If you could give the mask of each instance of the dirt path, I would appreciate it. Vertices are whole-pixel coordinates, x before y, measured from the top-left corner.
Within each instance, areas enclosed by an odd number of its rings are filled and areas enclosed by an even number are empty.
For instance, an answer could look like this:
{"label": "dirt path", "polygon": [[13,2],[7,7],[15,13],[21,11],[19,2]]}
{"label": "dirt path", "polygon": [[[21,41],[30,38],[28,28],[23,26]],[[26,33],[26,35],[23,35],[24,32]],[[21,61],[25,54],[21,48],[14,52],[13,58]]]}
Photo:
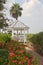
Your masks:
{"label": "dirt path", "polygon": [[43,57],[42,57],[37,53],[33,50],[27,47],[24,48],[28,51],[33,55],[35,55],[38,59],[38,65],[43,65]]}

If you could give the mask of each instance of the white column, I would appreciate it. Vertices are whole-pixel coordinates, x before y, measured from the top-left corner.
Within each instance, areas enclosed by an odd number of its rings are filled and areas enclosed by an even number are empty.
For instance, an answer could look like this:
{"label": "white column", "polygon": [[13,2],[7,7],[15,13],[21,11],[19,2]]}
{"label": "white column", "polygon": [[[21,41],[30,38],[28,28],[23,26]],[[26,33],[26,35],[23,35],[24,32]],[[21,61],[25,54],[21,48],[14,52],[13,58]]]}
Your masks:
{"label": "white column", "polygon": [[14,31],[12,29],[12,40],[14,36]]}
{"label": "white column", "polygon": [[20,38],[21,42],[23,42],[22,33],[22,29],[21,31],[21,40]]}
{"label": "white column", "polygon": [[22,34],[22,29],[21,31],[21,36]]}
{"label": "white column", "polygon": [[26,41],[25,32],[25,28],[24,31],[24,44]]}
{"label": "white column", "polygon": [[1,28],[0,30],[1,34],[3,31]]}
{"label": "white column", "polygon": [[29,31],[27,28],[27,33],[28,35]]}
{"label": "white column", "polygon": [[17,42],[18,40],[18,29],[17,31]]}

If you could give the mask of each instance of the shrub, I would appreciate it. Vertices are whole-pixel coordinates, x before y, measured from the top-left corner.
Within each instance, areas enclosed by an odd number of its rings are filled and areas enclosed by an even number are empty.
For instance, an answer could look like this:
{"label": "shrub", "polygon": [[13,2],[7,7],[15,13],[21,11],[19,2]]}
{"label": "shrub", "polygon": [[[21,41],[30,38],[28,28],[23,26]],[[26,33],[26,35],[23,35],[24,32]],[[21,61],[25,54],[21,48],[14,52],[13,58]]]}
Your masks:
{"label": "shrub", "polygon": [[10,41],[11,40],[11,36],[12,35],[8,34],[4,33],[6,34],[0,34],[0,49],[6,47],[6,43]]}
{"label": "shrub", "polygon": [[[12,44],[11,43],[10,46],[2,49],[0,49],[0,65],[30,65],[31,64],[31,65],[35,65],[36,64],[37,65],[36,62],[35,58],[33,57],[33,55],[31,55],[29,52],[26,52],[26,49],[25,49],[23,44],[20,44],[20,43],[14,43],[14,46],[13,43]],[[12,47],[13,46],[13,47]],[[32,61],[33,60],[33,61]]]}
{"label": "shrub", "polygon": [[9,34],[5,34],[3,39],[5,42],[9,42],[11,39],[10,35]]}
{"label": "shrub", "polygon": [[41,45],[43,41],[43,36],[42,32],[39,33],[34,35],[31,39],[32,42],[37,44]]}
{"label": "shrub", "polygon": [[27,42],[31,41],[31,39],[33,36],[33,34],[27,34],[26,36]]}
{"label": "shrub", "polygon": [[[9,47],[8,50],[9,51],[8,55],[9,61],[8,65],[30,65],[34,64],[35,65],[36,64],[37,65],[36,62],[38,61],[34,60],[36,59],[32,57],[34,56],[32,55],[28,52],[26,52],[26,51],[23,44],[15,43],[13,48]],[[33,62],[32,60],[33,58]],[[12,47],[12,44],[11,45]]]}
{"label": "shrub", "polygon": [[7,60],[8,56],[8,51],[5,49],[0,49],[0,65],[7,65],[8,61],[8,58]]}
{"label": "shrub", "polygon": [[9,42],[11,39],[11,35],[9,34],[3,33],[5,34],[0,34],[0,42]]}
{"label": "shrub", "polygon": [[43,47],[43,32],[38,32],[40,33],[35,34],[32,36],[28,37],[29,41],[31,41],[34,45],[35,50],[40,54],[43,55],[43,49],[42,51]]}

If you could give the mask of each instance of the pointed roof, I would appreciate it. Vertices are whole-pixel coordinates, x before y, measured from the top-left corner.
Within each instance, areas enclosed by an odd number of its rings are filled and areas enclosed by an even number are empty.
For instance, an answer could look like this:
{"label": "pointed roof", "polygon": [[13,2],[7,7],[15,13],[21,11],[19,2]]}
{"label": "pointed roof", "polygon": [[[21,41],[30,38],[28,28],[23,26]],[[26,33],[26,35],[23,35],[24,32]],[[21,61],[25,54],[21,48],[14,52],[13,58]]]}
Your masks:
{"label": "pointed roof", "polygon": [[12,24],[8,27],[9,29],[20,30],[24,30],[25,29],[26,30],[30,28],[22,22],[18,21],[16,21],[16,22]]}

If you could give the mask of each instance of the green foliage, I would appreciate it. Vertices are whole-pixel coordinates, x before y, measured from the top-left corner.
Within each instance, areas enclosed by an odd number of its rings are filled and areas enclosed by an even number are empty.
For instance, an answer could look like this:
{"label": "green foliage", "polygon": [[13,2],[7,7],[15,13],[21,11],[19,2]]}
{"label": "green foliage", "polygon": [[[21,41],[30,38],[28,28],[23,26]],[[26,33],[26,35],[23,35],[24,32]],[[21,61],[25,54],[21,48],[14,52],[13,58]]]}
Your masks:
{"label": "green foliage", "polygon": [[11,36],[12,35],[8,34],[4,33],[6,34],[0,34],[0,42],[9,42],[11,40]]}
{"label": "green foliage", "polygon": [[[30,62],[31,63],[31,65],[34,64],[34,65],[37,65],[36,63],[37,61],[35,60],[35,58],[32,57],[33,55],[30,54],[30,53],[26,52],[26,51],[23,44],[15,43],[13,48],[10,47],[8,48],[9,51],[12,51],[11,53],[13,54],[12,56],[10,56],[11,54],[9,55],[9,62],[8,65],[14,65],[15,64],[15,65],[28,65],[28,62]],[[30,61],[27,60],[29,59]],[[32,62],[30,62],[31,60]],[[12,47],[12,44],[11,44]],[[15,55],[13,56],[13,55]],[[30,59],[30,58],[32,58]],[[24,49],[23,49],[24,48]],[[10,52],[9,53],[10,53]],[[24,59],[25,59],[25,60]],[[33,60],[33,61],[32,60]],[[16,62],[15,61],[16,61]],[[20,63],[20,64],[19,64]]]}
{"label": "green foliage", "polygon": [[0,0],[0,10],[1,12],[4,8],[3,3],[7,2],[5,1],[7,0]]}
{"label": "green foliage", "polygon": [[26,35],[28,43],[30,40],[31,42],[31,38],[32,38],[34,34],[28,34]]}
{"label": "green foliage", "polygon": [[[9,25],[6,23],[6,20],[4,16],[2,15],[4,15],[3,12],[2,13],[0,12],[0,28],[3,29],[1,28],[5,27]],[[4,7],[4,5],[3,4],[7,1],[5,0],[0,0],[0,11],[2,11],[3,11]]]}
{"label": "green foliage", "polygon": [[19,4],[16,3],[15,5],[14,3],[10,10],[11,15],[17,20],[19,16],[23,15],[22,14],[21,10],[22,12],[22,9]]}
{"label": "green foliage", "polygon": [[42,45],[43,39],[43,32],[41,32],[39,33],[34,35],[31,39],[32,42],[38,44]]}
{"label": "green foliage", "polygon": [[7,1],[5,0],[0,0],[0,3],[5,3]]}
{"label": "green foliage", "polygon": [[[36,59],[33,57],[34,56],[29,53],[29,52],[26,52],[25,48],[25,49],[23,44],[20,44],[20,43],[14,43],[14,46],[13,43],[9,43],[10,46],[7,47],[6,48],[0,49],[0,65],[27,65],[28,64],[28,62],[31,63],[31,65],[33,64],[33,65],[38,65],[36,64],[37,63]],[[24,60],[24,59],[26,59]],[[29,60],[31,60],[29,61]],[[32,61],[30,62],[30,61]],[[13,46],[13,47],[12,47]]]}
{"label": "green foliage", "polygon": [[8,26],[7,22],[6,24],[6,19],[4,17],[2,13],[0,13],[0,28],[2,28]]}
{"label": "green foliage", "polygon": [[38,64],[38,60],[35,56],[33,60],[31,63],[31,64],[36,65]]}
{"label": "green foliage", "polygon": [[8,61],[8,58],[7,60],[8,56],[8,51],[5,49],[0,49],[0,65],[7,65]]}
{"label": "green foliage", "polygon": [[28,55],[25,51],[24,54],[24,55],[28,57],[29,59],[30,55],[28,52]]}
{"label": "green foliage", "polygon": [[2,3],[0,3],[0,11],[2,11],[4,7]]}
{"label": "green foliage", "polygon": [[43,47],[43,32],[39,32],[39,33],[32,35],[33,36],[29,35],[28,34],[27,39],[33,43],[34,45],[35,50],[40,54],[43,56],[43,49],[42,51]]}

